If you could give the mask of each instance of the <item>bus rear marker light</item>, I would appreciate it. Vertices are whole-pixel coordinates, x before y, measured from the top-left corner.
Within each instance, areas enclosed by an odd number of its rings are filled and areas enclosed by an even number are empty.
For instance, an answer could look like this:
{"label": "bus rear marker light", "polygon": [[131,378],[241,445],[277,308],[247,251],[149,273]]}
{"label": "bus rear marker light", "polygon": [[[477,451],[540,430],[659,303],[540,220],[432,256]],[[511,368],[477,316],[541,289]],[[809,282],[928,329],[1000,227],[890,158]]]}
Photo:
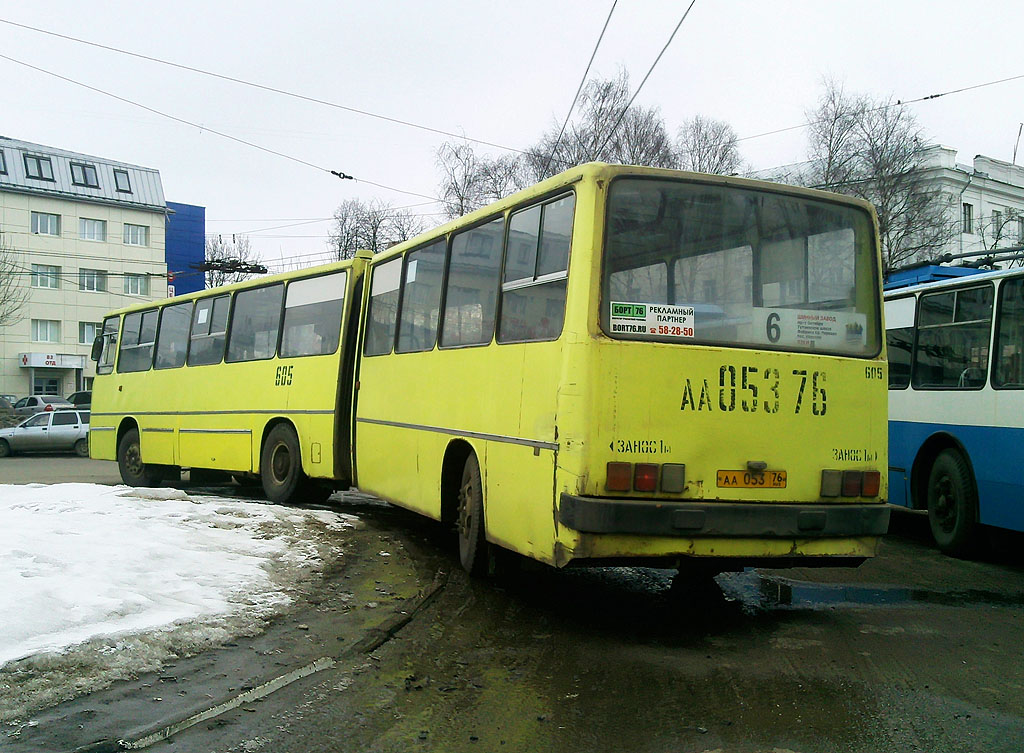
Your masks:
{"label": "bus rear marker light", "polygon": [[635,491],[652,492],[657,490],[659,471],[659,467],[657,464],[639,463],[635,466],[633,487]]}
{"label": "bus rear marker light", "polygon": [[669,463],[662,466],[661,483],[661,489],[663,492],[676,493],[682,492],[685,486],[685,464],[677,464]]}
{"label": "bus rear marker light", "polygon": [[838,470],[823,470],[821,476],[821,484],[820,495],[823,497],[839,497],[842,486],[842,472]]}
{"label": "bus rear marker light", "polygon": [[880,471],[864,471],[862,494],[863,497],[874,497],[878,496],[880,488]]}
{"label": "bus rear marker light", "polygon": [[618,462],[607,462],[606,489],[609,491],[630,491],[632,478],[632,468],[630,463]]}
{"label": "bus rear marker light", "polygon": [[854,497],[861,496],[863,477],[863,472],[859,471],[844,471],[842,481],[842,496],[847,497]]}

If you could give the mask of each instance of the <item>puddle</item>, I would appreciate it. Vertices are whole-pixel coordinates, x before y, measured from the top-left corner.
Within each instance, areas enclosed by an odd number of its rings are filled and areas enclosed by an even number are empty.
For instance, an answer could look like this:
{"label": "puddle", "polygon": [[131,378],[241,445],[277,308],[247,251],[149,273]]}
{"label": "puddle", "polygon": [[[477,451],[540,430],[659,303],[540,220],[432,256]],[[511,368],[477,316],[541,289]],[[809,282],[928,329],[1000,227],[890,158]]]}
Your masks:
{"label": "puddle", "polygon": [[840,585],[791,580],[779,577],[769,577],[752,570],[740,573],[721,575],[717,580],[727,600],[737,601],[749,608],[768,610],[775,609],[814,609],[839,607],[886,606],[921,603],[945,606],[973,606],[1024,607],[1024,594],[976,590],[948,591],[934,591],[901,587]]}

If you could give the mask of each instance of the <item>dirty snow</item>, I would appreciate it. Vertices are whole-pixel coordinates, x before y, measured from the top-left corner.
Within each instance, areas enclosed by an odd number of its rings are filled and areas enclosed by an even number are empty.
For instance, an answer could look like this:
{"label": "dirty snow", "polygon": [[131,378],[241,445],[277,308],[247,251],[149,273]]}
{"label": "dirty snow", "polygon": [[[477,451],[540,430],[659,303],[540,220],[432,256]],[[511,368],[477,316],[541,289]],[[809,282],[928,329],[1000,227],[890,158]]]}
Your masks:
{"label": "dirty snow", "polygon": [[[0,485],[0,532],[6,542],[0,548],[0,670],[6,676],[53,670],[67,656],[81,669],[82,662],[116,667],[117,678],[153,669],[167,658],[200,649],[237,635],[256,633],[261,623],[290,604],[297,582],[322,569],[325,563],[340,555],[341,531],[355,519],[332,512],[279,507],[255,501],[189,495],[177,489],[136,489],[75,483],[51,485]],[[115,678],[97,669],[96,682],[101,685]]]}

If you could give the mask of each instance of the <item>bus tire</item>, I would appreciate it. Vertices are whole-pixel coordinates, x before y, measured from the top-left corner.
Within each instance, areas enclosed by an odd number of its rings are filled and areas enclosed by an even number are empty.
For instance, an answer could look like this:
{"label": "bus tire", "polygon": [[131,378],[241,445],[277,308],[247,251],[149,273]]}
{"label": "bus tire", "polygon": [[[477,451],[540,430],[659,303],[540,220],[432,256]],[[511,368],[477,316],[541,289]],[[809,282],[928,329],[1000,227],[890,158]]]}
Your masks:
{"label": "bus tire", "polygon": [[141,448],[138,428],[132,428],[124,434],[118,444],[117,459],[121,477],[125,484],[137,487],[151,487],[159,485],[162,479],[162,475],[157,467],[144,463],[141,458]]}
{"label": "bus tire", "polygon": [[304,486],[305,476],[302,470],[300,446],[296,433],[289,424],[278,424],[269,433],[261,454],[260,474],[265,495],[269,501],[280,504],[285,504],[293,501]]}
{"label": "bus tire", "polygon": [[470,452],[466,460],[458,493],[457,526],[460,560],[463,568],[472,575],[481,575],[487,572],[488,560],[483,517],[483,498],[481,474],[478,462],[474,453]]}
{"label": "bus tire", "polygon": [[978,536],[978,495],[966,460],[960,452],[954,449],[946,449],[938,454],[929,473],[927,493],[928,517],[933,538],[941,551],[952,556],[963,557],[970,555],[976,548]]}
{"label": "bus tire", "polygon": [[9,443],[6,440],[0,439],[0,458],[9,456],[14,453],[12,453]]}
{"label": "bus tire", "polygon": [[75,453],[80,457],[89,457],[89,447],[87,438],[77,440],[74,446]]}

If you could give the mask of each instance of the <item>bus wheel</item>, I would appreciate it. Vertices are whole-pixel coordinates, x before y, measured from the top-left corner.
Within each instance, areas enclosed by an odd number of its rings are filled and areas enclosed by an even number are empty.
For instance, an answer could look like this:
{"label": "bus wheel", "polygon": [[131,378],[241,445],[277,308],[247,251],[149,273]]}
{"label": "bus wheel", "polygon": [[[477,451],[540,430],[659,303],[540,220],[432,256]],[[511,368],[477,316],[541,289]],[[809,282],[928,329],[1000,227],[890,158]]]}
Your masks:
{"label": "bus wheel", "polygon": [[89,451],[88,440],[83,438],[78,440],[74,445],[74,449],[77,455],[81,457],[89,457]]}
{"label": "bus wheel", "polygon": [[146,464],[142,461],[139,434],[139,430],[133,428],[125,433],[118,444],[117,457],[121,477],[125,484],[138,487],[150,487],[159,485],[162,477],[157,468]]}
{"label": "bus wheel", "polygon": [[464,468],[458,495],[457,526],[461,564],[466,571],[475,575],[483,574],[487,568],[487,556],[483,516],[483,498],[481,476],[478,461],[472,451],[467,458]]}
{"label": "bus wheel", "polygon": [[948,449],[939,453],[933,464],[929,475],[927,495],[928,515],[932,534],[940,550],[947,554],[963,557],[971,554],[976,545],[978,529],[977,516],[978,504],[977,493],[966,461],[960,451]]}
{"label": "bus wheel", "polygon": [[287,503],[292,501],[303,484],[304,478],[301,465],[301,457],[298,439],[293,429],[288,424],[279,424],[270,431],[261,455],[260,472],[263,488],[267,499],[276,503]]}

